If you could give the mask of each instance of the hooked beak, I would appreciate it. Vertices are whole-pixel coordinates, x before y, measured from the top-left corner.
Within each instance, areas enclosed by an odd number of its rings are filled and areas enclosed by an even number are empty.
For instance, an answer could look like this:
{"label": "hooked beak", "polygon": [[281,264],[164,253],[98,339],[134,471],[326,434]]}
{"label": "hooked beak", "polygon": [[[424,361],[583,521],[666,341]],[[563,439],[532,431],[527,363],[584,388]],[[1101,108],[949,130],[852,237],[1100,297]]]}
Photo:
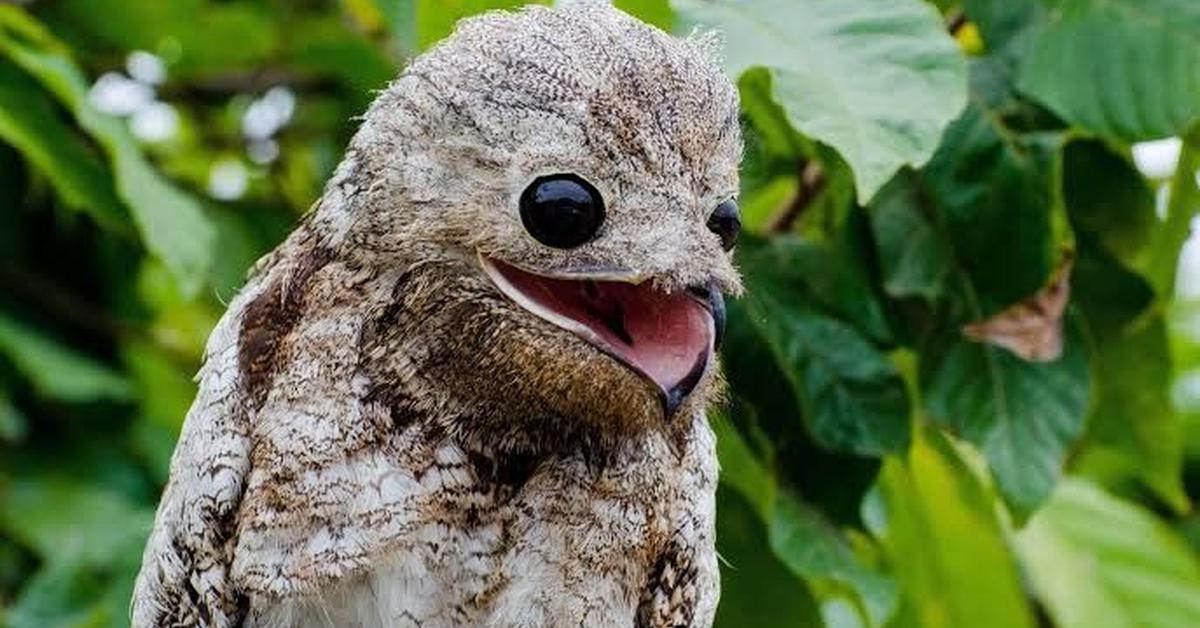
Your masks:
{"label": "hooked beak", "polygon": [[657,388],[665,416],[672,416],[701,379],[723,334],[725,319],[724,297],[713,283],[670,293],[654,288],[644,275],[629,273],[595,273],[549,276],[534,273],[479,254],[480,263],[486,274],[506,297],[538,317],[575,334],[653,383]]}

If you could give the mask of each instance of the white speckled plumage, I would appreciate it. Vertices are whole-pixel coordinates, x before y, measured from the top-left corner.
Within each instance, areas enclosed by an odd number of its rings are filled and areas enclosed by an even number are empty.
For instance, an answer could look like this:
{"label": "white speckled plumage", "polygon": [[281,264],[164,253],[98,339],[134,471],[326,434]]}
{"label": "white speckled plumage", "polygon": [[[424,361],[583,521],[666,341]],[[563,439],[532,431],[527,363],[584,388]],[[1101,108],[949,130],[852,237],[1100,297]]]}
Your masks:
{"label": "white speckled plumage", "polygon": [[[719,590],[714,541],[715,444],[703,411],[720,390],[715,362],[674,415],[665,417],[656,390],[624,364],[506,300],[478,266],[478,253],[548,273],[619,267],[643,273],[665,291],[709,282],[730,293],[741,290],[736,270],[705,221],[715,204],[736,194],[740,151],[736,91],[717,67],[709,39],[674,39],[598,2],[576,2],[565,8],[493,13],[464,22],[450,39],[416,60],[376,100],[314,212],[263,262],[210,336],[196,401],[188,414],[138,580],[133,605],[134,626],[710,626]],[[609,215],[595,241],[571,250],[548,249],[524,234],[515,201],[530,180],[549,172],[578,172],[602,191]]]}

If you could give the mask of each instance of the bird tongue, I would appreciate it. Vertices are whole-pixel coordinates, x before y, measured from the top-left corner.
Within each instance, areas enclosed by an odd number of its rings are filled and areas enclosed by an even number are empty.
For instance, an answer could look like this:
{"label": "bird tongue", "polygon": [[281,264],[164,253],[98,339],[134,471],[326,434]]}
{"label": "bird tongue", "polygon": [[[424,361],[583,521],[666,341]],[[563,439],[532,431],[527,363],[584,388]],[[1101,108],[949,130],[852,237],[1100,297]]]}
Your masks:
{"label": "bird tongue", "polygon": [[703,372],[712,351],[715,331],[713,317],[705,305],[683,291],[668,293],[653,288],[649,282],[638,284],[613,281],[558,279],[533,274],[496,260],[487,260],[490,273],[500,289],[527,309],[547,320],[578,334],[624,362],[656,383],[665,395],[664,403],[671,411],[696,384]]}

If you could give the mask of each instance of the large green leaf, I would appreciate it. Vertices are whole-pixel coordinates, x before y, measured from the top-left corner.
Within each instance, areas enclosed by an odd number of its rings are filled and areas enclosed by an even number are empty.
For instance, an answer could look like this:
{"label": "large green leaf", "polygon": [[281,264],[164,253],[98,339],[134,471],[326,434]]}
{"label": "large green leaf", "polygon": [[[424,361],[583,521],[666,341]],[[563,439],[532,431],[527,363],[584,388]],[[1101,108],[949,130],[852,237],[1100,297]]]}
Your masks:
{"label": "large green leaf", "polygon": [[946,132],[945,141],[917,179],[916,201],[929,204],[923,211],[937,217],[933,224],[949,239],[957,268],[967,275],[977,310],[969,314],[974,318],[982,318],[1021,300],[1042,287],[1058,258],[1060,245],[1054,233],[1054,175],[1059,139],[1056,135],[1017,136],[997,120],[993,113],[973,104]]}
{"label": "large green leaf", "polygon": [[928,628],[1020,628],[1034,625],[1011,557],[994,514],[993,497],[943,438],[930,431],[915,440],[906,459],[888,456],[878,483],[882,506],[878,534],[882,536],[889,560],[903,595],[902,620],[895,625]]}
{"label": "large green leaf", "polygon": [[[952,286],[957,293],[950,295],[965,310],[959,314],[978,320],[1024,298],[1042,287],[1060,253],[1055,229],[1054,174],[1058,138],[1053,135],[1017,136],[988,111],[974,104],[946,132],[945,142],[922,171],[906,171],[895,177],[871,203],[870,214],[886,291],[897,297],[920,296],[930,300],[942,298]],[[959,280],[948,286],[950,277],[965,278],[966,284]]]}
{"label": "large green leaf", "polygon": [[152,253],[163,260],[177,278],[186,293],[196,294],[213,262],[215,231],[197,201],[174,186],[151,166],[121,120],[99,113],[87,101],[87,83],[82,73],[59,44],[22,10],[16,7],[0,5],[0,51],[41,83],[71,111],[82,128],[94,137],[107,152],[115,174],[117,192],[130,208],[143,241]]}
{"label": "large green leaf", "polygon": [[1200,117],[1200,4],[1190,0],[1060,0],[1047,25],[1037,34],[1030,54],[1021,67],[1019,88],[1046,104],[1067,120],[1093,132],[1133,140],[1181,134]]}
{"label": "large green leaf", "polygon": [[853,326],[814,310],[811,288],[806,287],[799,256],[805,245],[786,239],[780,239],[769,244],[756,247],[747,242],[739,258],[748,283],[748,293],[740,305],[747,314],[735,324],[751,325],[769,349],[776,367],[788,381],[793,402],[816,441],[832,449],[870,455],[903,449],[907,444],[909,429],[909,406],[903,383],[893,363]]}
{"label": "large green leaf", "polygon": [[119,231],[126,230],[127,214],[116,194],[110,174],[97,156],[88,151],[81,137],[58,116],[54,104],[40,87],[9,62],[0,59],[0,138],[16,147],[33,166],[49,180],[66,206],[88,212],[97,222],[107,228]]}
{"label": "large green leaf", "polygon": [[672,0],[682,22],[719,28],[730,42],[725,51],[726,65],[734,76],[759,65],[771,72],[775,95],[798,130],[835,148],[853,168],[860,201],[869,199],[902,165],[921,165],[932,155],[947,124],[959,113],[966,99],[966,66],[958,47],[945,31],[937,11],[918,0],[765,0],[760,2]]}
{"label": "large green leaf", "polygon": [[1016,537],[1017,548],[1035,591],[1057,624],[1063,628],[1170,628],[1195,625],[1200,618],[1200,564],[1184,542],[1146,510],[1111,496],[1086,481],[1072,479],[1062,483],[1050,501]]}
{"label": "large green leaf", "polygon": [[1025,516],[1036,508],[1048,497],[1061,474],[1064,458],[1069,447],[1081,436],[1090,393],[1089,368],[1085,351],[1078,333],[1068,333],[1064,341],[1064,353],[1058,360],[1048,363],[1030,363],[1005,350],[959,338],[950,338],[931,348],[922,362],[925,405],[931,420],[948,427],[981,449],[995,477],[998,488],[1018,516]]}
{"label": "large green leaf", "polygon": [[0,351],[31,383],[35,391],[42,396],[60,401],[81,402],[101,399],[124,400],[131,397],[132,386],[123,376],[104,365],[65,346],[34,329],[0,313]]}

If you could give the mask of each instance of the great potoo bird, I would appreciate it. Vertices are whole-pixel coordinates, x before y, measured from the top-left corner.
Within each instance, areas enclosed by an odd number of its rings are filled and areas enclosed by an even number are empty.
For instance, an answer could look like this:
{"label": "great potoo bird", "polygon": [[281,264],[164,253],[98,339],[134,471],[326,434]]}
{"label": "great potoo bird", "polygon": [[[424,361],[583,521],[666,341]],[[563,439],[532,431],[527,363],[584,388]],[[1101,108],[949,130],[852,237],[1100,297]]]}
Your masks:
{"label": "great potoo bird", "polygon": [[209,339],[197,397],[185,423],[135,590],[134,626],[495,626],[709,626],[720,588],[714,542],[715,451],[704,410],[721,388],[715,349],[723,324],[723,295],[741,290],[730,252],[740,225],[735,200],[741,151],[736,90],[720,69],[711,37],[674,38],[601,3],[581,1],[569,6],[492,13],[462,22],[452,36],[412,62],[374,101],[318,204],[281,246],[262,260]]}

